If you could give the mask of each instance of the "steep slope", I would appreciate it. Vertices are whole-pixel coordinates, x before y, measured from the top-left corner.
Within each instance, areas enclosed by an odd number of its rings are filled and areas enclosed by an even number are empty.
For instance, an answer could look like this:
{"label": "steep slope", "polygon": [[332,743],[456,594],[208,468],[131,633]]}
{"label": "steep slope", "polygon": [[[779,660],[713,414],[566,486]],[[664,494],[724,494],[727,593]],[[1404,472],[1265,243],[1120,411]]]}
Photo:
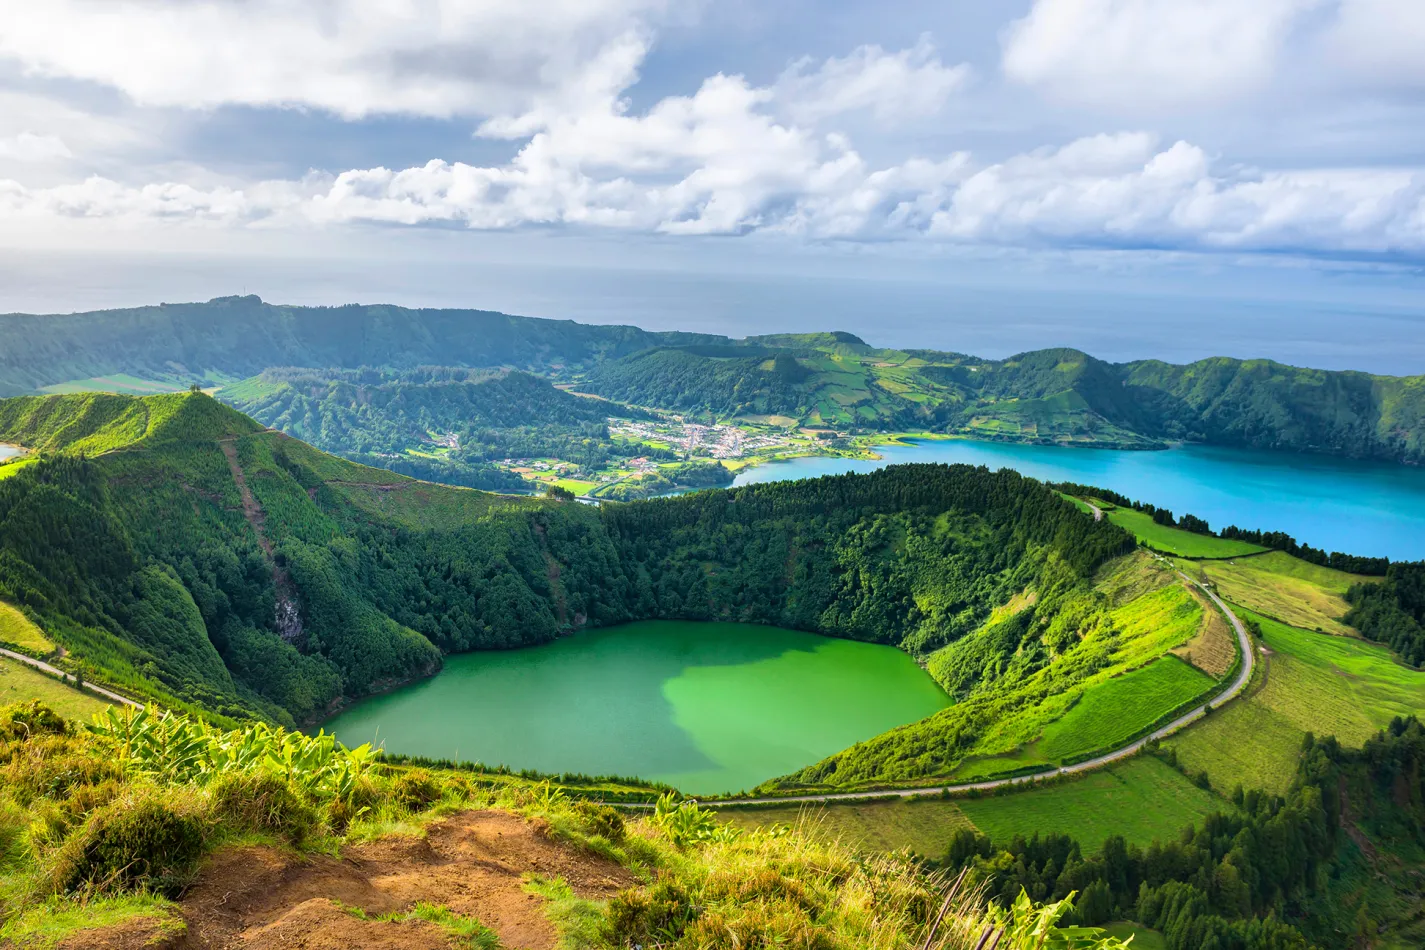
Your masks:
{"label": "steep slope", "polygon": [[1425,377],[1392,378],[1356,372],[1333,372],[1292,367],[1270,361],[1211,358],[1182,367],[1150,360],[1123,365],[1123,381],[1134,400],[1141,400],[1153,431],[1173,437],[1216,444],[1315,452],[1357,458],[1379,458],[1418,462],[1425,460]]}

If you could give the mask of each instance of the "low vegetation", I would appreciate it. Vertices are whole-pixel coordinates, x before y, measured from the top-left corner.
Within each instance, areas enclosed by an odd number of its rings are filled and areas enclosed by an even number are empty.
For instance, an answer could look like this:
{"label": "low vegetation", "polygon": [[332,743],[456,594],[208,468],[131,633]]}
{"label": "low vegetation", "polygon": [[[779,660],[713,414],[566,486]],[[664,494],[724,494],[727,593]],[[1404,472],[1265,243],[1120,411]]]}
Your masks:
{"label": "low vegetation", "polygon": [[1183,774],[1152,755],[1140,755],[1123,762],[1045,787],[963,799],[957,802],[965,816],[982,833],[998,841],[1061,834],[1086,842],[1100,842],[1116,835],[1135,845],[1146,846],[1155,838],[1166,838],[1223,808],[1223,801],[1190,781]]}
{"label": "low vegetation", "polygon": [[1336,736],[1343,744],[1356,748],[1397,716],[1410,715],[1425,707],[1425,674],[1401,665],[1384,647],[1372,643],[1293,628],[1239,607],[1238,614],[1251,623],[1267,652],[1259,657],[1253,681],[1245,695],[1167,742],[1190,771],[1207,771],[1275,794],[1284,791],[1294,775],[1302,744],[1308,734]]}
{"label": "low vegetation", "polygon": [[[1068,900],[1044,907],[1024,898],[986,906],[978,889],[898,858],[863,860],[841,845],[784,827],[742,833],[718,822],[711,813],[669,795],[642,817],[632,818],[548,784],[512,782],[492,788],[468,773],[380,765],[366,748],[347,750],[329,740],[253,727],[227,732],[177,717],[130,710],[113,711],[84,730],[33,704],[0,709],[0,827],[6,845],[0,865],[0,940],[27,946],[51,946],[81,930],[94,937],[118,925],[150,935],[180,932],[204,940],[202,906],[180,896],[191,886],[201,896],[205,857],[226,848],[280,846],[325,855],[396,830],[419,836],[439,817],[478,807],[514,813],[554,842],[630,869],[634,882],[605,901],[582,898],[562,879],[544,872],[526,876],[525,890],[542,901],[564,947],[586,950],[655,946],[705,950],[782,946],[844,950],[910,950],[914,947],[969,950],[992,938],[1011,950],[1057,945],[1110,950],[1123,944],[1099,932],[1058,927],[1072,911]],[[347,907],[348,916],[376,927],[407,921],[429,924],[471,946],[498,946],[499,931],[428,902],[413,900],[392,911]]]}
{"label": "low vegetation", "polygon": [[54,645],[33,620],[18,608],[0,601],[0,643],[32,654],[43,655],[53,652]]}
{"label": "low vegetation", "polygon": [[83,721],[107,708],[109,701],[9,658],[0,657],[0,706],[29,702],[40,702],[64,718]]}
{"label": "low vegetation", "polygon": [[1211,535],[1196,533],[1156,522],[1150,514],[1115,505],[1107,510],[1108,519],[1130,531],[1140,543],[1153,550],[1168,554],[1192,558],[1226,558],[1261,553],[1264,548],[1247,542],[1218,538]]}
{"label": "low vegetation", "polygon": [[1200,562],[1189,567],[1192,573],[1215,585],[1223,598],[1295,627],[1348,636],[1356,632],[1342,619],[1350,608],[1344,596],[1352,585],[1372,582],[1365,578],[1306,563],[1280,552],[1270,552],[1259,556],[1224,561]]}

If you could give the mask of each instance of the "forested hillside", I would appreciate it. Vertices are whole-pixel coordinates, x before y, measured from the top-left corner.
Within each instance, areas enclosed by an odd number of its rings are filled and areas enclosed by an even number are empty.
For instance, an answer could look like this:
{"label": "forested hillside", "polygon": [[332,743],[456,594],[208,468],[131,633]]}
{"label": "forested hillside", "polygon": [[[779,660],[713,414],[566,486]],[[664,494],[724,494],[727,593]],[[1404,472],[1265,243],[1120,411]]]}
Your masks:
{"label": "forested hillside", "polygon": [[392,306],[296,307],[270,305],[250,296],[210,301],[62,316],[0,315],[0,395],[25,393],[56,384],[89,385],[113,373],[174,383],[250,377],[278,365],[353,370],[369,367],[403,370],[432,365],[516,369],[583,381],[584,389],[623,402],[725,418],[742,415],[807,425],[880,431],[918,429],[1010,440],[1146,448],[1179,441],[1425,463],[1425,377],[1389,377],[1298,368],[1263,360],[1213,358],[1180,367],[1152,360],[1113,365],[1072,349],[1036,350],[999,360],[922,349],[880,350],[847,333],[779,334],[735,340],[719,336],[585,325],[471,310],[413,310]]}
{"label": "forested hillside", "polygon": [[641,419],[646,413],[602,400],[578,397],[553,387],[547,380],[521,372],[427,367],[403,372],[367,370],[270,369],[258,376],[223,388],[217,397],[269,427],[281,430],[328,452],[427,480],[497,491],[527,491],[528,484],[516,475],[488,464],[492,459],[554,457],[596,470],[615,457],[647,455],[647,447],[610,439],[606,421],[610,415]]}
{"label": "forested hillside", "polygon": [[[51,636],[104,677],[141,695],[230,717],[261,715],[287,722],[316,716],[332,702],[435,670],[443,653],[544,642],[573,629],[645,618],[753,620],[899,646],[921,656],[964,635],[1027,585],[1072,587],[1133,542],[1108,522],[1094,522],[1047,487],[1008,471],[925,465],[596,508],[553,500],[518,499],[426,484],[335,458],[254,422],[200,393],[161,397],[72,396],[0,402],[0,440],[44,442],[51,454],[0,483],[0,598],[28,610]],[[96,405],[109,422],[67,442],[60,434],[94,418]]]}
{"label": "forested hillside", "polygon": [[271,367],[292,365],[357,369],[368,365],[407,368],[428,365],[503,366],[543,371],[566,370],[673,341],[694,342],[711,338],[696,334],[651,333],[632,327],[587,326],[573,322],[520,317],[479,310],[418,310],[391,306],[293,307],[273,305],[250,296],[220,298],[205,303],[173,304],[65,315],[0,315],[0,396],[22,393],[60,382],[119,373],[200,378],[210,371],[246,378]]}

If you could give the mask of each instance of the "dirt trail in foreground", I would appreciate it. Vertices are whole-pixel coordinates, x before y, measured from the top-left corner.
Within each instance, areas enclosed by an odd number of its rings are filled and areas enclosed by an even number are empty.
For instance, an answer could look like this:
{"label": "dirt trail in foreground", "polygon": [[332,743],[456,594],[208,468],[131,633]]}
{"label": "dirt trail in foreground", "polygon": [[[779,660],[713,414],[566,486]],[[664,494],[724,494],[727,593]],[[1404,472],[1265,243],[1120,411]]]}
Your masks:
{"label": "dirt trail in foreground", "polygon": [[[503,812],[471,811],[431,825],[425,838],[394,837],[346,849],[340,860],[324,856],[301,857],[269,847],[245,847],[223,852],[212,860],[180,903],[188,934],[162,945],[177,950],[347,950],[358,947],[385,950],[446,950],[455,944],[441,928],[425,922],[363,919],[349,910],[358,907],[371,917],[405,912],[418,902],[442,905],[462,916],[473,917],[496,932],[508,950],[554,950],[557,933],[544,915],[544,899],[524,892],[522,876],[532,873],[565,878],[578,896],[603,900],[635,882],[627,870],[590,854],[551,841],[523,819]],[[131,928],[80,934],[64,947],[118,950],[145,945],[145,935]]]}

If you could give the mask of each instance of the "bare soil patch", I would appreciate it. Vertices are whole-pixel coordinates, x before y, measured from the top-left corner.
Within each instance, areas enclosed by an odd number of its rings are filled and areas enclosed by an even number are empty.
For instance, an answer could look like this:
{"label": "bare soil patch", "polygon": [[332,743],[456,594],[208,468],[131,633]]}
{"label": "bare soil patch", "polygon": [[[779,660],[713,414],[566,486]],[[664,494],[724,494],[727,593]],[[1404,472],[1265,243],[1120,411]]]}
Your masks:
{"label": "bare soil patch", "polygon": [[[214,856],[180,903],[188,933],[174,946],[183,950],[244,950],[380,948],[387,950],[443,950],[454,945],[444,929],[422,921],[377,919],[406,913],[417,903],[440,905],[464,917],[474,918],[496,932],[508,950],[554,950],[558,935],[544,914],[544,900],[523,890],[524,877],[531,873],[563,877],[580,897],[601,900],[636,882],[623,867],[545,837],[541,826],[501,811],[471,811],[431,824],[425,838],[398,836],[347,848],[340,859],[319,855],[300,855],[265,846],[237,847]],[[121,950],[144,942],[102,942],[110,934],[90,932],[84,945]]]}

